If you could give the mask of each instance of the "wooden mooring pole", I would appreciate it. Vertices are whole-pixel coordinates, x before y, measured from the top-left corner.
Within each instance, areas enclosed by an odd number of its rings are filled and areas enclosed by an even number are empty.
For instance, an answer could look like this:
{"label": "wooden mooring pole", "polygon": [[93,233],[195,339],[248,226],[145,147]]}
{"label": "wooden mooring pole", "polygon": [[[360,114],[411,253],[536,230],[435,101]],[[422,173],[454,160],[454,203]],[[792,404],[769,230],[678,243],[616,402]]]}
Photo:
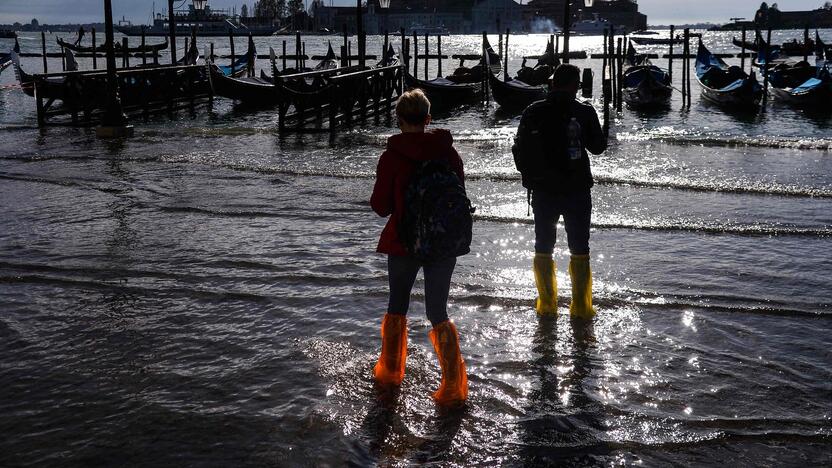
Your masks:
{"label": "wooden mooring pole", "polygon": [[563,63],[569,63],[569,43],[571,24],[571,14],[570,7],[571,1],[564,1],[563,31],[564,39],[564,52]]}
{"label": "wooden mooring pole", "polygon": [[91,31],[92,35],[91,39],[92,41],[92,48],[93,52],[92,56],[93,64],[93,70],[97,69],[97,62],[96,41],[96,31],[93,27]]}
{"label": "wooden mooring pole", "polygon": [[42,54],[43,68],[43,72],[44,74],[48,73],[47,57],[46,48],[46,43],[45,32],[41,31],[42,47]]}
{"label": "wooden mooring pole", "polygon": [[745,24],[742,26],[741,37],[741,52],[740,56],[741,60],[741,64],[740,67],[743,72],[744,70],[746,50],[745,47],[746,37],[746,33],[747,33]]}
{"label": "wooden mooring pole", "polygon": [[670,79],[672,85],[673,67],[673,56],[674,40],[675,40],[674,36],[675,26],[671,24],[670,29],[670,39],[668,59],[668,75]]}
{"label": "wooden mooring pole", "polygon": [[170,47],[171,53],[171,64],[175,65],[177,61],[176,40],[176,23],[174,11],[174,0],[168,0],[168,11],[169,15],[168,19],[169,25]]}

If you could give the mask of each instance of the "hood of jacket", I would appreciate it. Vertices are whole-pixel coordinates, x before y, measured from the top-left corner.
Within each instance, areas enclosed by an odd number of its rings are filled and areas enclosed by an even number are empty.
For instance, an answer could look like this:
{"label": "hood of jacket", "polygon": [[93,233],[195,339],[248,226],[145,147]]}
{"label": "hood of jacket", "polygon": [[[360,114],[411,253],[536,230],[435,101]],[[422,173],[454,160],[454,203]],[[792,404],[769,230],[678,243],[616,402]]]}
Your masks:
{"label": "hood of jacket", "polygon": [[387,150],[400,154],[408,159],[416,161],[425,161],[435,159],[447,154],[452,147],[453,141],[452,135],[448,130],[442,129],[433,129],[420,133],[402,133],[394,135],[388,138],[387,143]]}

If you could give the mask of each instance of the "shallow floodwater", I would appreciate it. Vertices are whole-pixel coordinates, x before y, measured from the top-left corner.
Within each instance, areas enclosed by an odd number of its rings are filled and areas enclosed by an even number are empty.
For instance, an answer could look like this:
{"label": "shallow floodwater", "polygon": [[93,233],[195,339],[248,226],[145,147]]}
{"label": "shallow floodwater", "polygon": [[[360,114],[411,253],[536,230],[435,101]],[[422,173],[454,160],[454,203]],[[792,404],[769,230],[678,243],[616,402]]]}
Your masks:
{"label": "shallow floodwater", "polygon": [[[469,466],[626,465],[829,466],[832,433],[832,117],[772,104],[760,115],[733,115],[701,101],[696,82],[691,110],[682,112],[677,92],[671,109],[652,114],[629,111],[613,115],[609,151],[591,159],[596,179],[591,247],[597,317],[592,328],[573,326],[568,317],[570,283],[563,229],[557,247],[560,318],[541,322],[533,310],[533,229],[509,149],[519,120],[491,106],[473,105],[435,116],[435,125],[451,129],[467,169],[469,193],[477,209],[472,253],[459,259],[448,309],[458,328],[469,374],[470,399],[464,411],[439,411],[429,396],[439,383],[439,368],[429,341],[420,280],[411,309],[407,375],[398,395],[378,395],[370,373],[379,351],[379,325],[386,306],[386,260],[373,250],[384,221],[373,214],[368,203],[377,158],[395,127],[385,118],[342,131],[333,142],[325,135],[278,135],[276,111],[247,111],[220,97],[211,108],[136,123],[136,137],[122,142],[102,142],[89,129],[37,128],[34,101],[14,88],[11,69],[0,75],[0,373],[0,466],[94,465],[196,466],[401,465]],[[521,56],[542,52],[546,35],[511,36],[510,67],[516,71]],[[477,52],[478,36],[443,37],[443,53]],[[705,41],[713,50],[730,50],[730,33],[706,33]],[[572,38],[573,49],[600,50],[600,38]],[[322,53],[327,38],[309,38],[307,51]],[[280,45],[281,38],[257,39],[260,52]],[[20,41],[26,52],[40,47],[33,34]],[[36,72],[41,59],[25,58],[23,67]],[[600,69],[600,60],[577,60],[578,66]],[[803,32],[776,32],[775,43]],[[675,61],[674,79],[679,87],[681,65]],[[370,38],[370,53],[377,50],[379,38]]]}

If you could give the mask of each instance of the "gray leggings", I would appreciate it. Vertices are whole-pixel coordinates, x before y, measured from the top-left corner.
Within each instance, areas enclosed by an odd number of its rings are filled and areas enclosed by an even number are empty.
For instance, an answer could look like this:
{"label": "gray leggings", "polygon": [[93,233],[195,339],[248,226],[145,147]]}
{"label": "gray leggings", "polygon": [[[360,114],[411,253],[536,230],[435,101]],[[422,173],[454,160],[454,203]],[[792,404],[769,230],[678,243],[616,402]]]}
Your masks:
{"label": "gray leggings", "polygon": [[426,315],[434,326],[448,319],[447,308],[451,277],[457,260],[453,257],[428,264],[423,264],[410,256],[398,256],[388,255],[388,271],[390,294],[387,312],[393,314],[406,315],[408,311],[411,291],[420,268],[424,268],[425,298]]}

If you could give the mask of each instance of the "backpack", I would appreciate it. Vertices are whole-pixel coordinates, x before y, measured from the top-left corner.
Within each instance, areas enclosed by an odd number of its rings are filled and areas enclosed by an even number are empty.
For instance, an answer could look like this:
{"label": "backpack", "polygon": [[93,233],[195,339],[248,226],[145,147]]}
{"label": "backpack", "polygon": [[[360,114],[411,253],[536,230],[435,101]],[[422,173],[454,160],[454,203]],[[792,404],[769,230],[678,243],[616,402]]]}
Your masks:
{"label": "backpack", "polygon": [[400,238],[411,255],[425,263],[466,254],[470,252],[470,246],[472,238],[472,207],[461,181],[457,175],[444,160],[432,160],[419,163],[405,193],[405,208],[400,225]]}
{"label": "backpack", "polygon": [[[523,186],[528,189],[532,189],[545,183],[550,186],[553,182],[560,185],[569,179],[571,170],[568,153],[567,127],[572,115],[570,106],[556,106],[548,101],[539,101],[529,106],[521,119],[512,149],[515,165],[520,173]],[[563,107],[568,107],[564,113]]]}

